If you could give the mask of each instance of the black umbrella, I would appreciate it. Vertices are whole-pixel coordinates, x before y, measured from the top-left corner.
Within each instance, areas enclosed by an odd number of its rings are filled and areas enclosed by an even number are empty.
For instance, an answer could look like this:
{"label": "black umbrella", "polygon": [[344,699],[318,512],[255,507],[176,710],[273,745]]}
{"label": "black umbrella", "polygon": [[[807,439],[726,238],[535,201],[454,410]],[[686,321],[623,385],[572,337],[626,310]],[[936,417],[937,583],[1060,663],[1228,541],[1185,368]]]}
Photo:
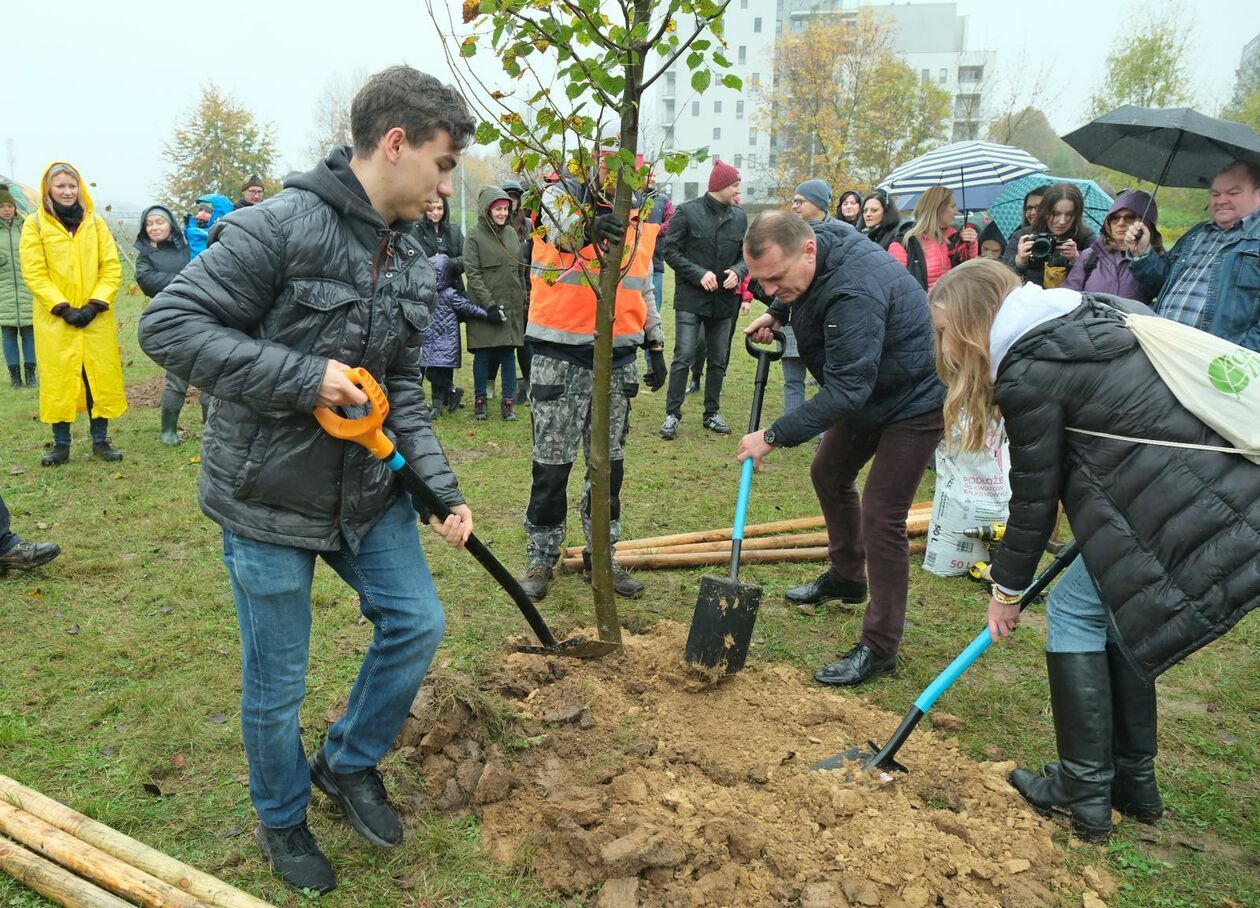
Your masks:
{"label": "black umbrella", "polygon": [[1061,138],[1089,161],[1162,186],[1205,188],[1219,170],[1236,160],[1250,160],[1260,165],[1260,136],[1245,125],[1204,115],[1188,108],[1155,109],[1125,104]]}

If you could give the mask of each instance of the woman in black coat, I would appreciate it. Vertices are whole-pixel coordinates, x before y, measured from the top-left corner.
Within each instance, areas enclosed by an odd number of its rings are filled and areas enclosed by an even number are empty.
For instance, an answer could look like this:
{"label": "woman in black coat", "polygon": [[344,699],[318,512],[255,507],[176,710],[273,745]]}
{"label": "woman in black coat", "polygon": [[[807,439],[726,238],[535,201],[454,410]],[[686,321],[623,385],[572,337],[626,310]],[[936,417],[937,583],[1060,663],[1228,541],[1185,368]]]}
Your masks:
{"label": "woman in black coat", "polygon": [[871,240],[887,251],[892,242],[900,239],[901,231],[901,215],[894,201],[882,190],[877,189],[863,201],[861,231]]}
{"label": "woman in black coat", "polygon": [[993,563],[989,626],[995,640],[1019,624],[1018,594],[1030,585],[1062,502],[1082,552],[1051,591],[1047,607],[1047,665],[1060,761],[1043,774],[1016,769],[1009,780],[1042,813],[1068,813],[1079,837],[1101,842],[1111,833],[1111,808],[1150,824],[1163,813],[1155,778],[1156,726],[1155,676],[1232,628],[1260,599],[1260,466],[1238,454],[1201,450],[1194,446],[1232,447],[1181,404],[1158,375],[1125,322],[1122,310],[1151,314],[1141,303],[1026,284],[1000,262],[979,258],[942,276],[930,298],[938,335],[937,369],[948,387],[944,410],[947,439],[954,427],[961,429],[963,451],[982,451],[985,420],[963,420],[963,413],[1001,416],[1010,441],[1011,502],[1006,534]]}
{"label": "woman in black coat", "polygon": [[[133,246],[136,251],[135,280],[146,297],[153,298],[164,289],[190,261],[188,245],[170,210],[164,206],[154,205],[144,210],[139,231]],[[179,445],[178,421],[189,387],[189,383],[168,371],[161,400],[161,420],[160,441],[167,445]],[[203,418],[205,413],[205,404],[203,400]]]}

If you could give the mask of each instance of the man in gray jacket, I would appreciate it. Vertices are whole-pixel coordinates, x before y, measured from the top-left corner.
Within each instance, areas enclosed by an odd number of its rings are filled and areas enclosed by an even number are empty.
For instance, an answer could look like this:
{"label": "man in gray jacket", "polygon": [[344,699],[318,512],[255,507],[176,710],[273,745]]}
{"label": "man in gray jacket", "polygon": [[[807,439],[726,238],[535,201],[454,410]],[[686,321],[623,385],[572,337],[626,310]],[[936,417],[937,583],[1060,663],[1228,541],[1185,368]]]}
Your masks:
{"label": "man in gray jacket", "polygon": [[[203,443],[199,497],[202,510],[220,526],[242,639],[242,724],[251,798],[262,822],[254,837],[273,870],[292,888],[328,892],[336,878],[305,824],[312,781],[341,807],[356,830],[375,845],[388,848],[401,842],[403,831],[375,767],[398,734],[444,632],[444,616],[418,538],[416,509],[398,489],[388,468],[363,448],[324,434],[311,413],[315,408],[362,405],[367,399],[345,374],[348,364],[364,367],[380,381],[391,402],[386,431],[454,513],[444,522],[430,521],[449,544],[459,548],[470,534],[473,520],[427,417],[419,356],[435,293],[435,275],[409,229],[433,195],[451,196],[451,175],[475,129],[465,103],[455,90],[407,66],[395,66],[374,75],[355,97],[350,111],[354,147],[337,147],[311,172],[290,176],[281,195],[229,215],[213,230],[210,247],[153,300],[140,321],[140,345],[159,364],[213,396]],[[311,627],[311,582],[317,557],[329,564],[359,595],[361,611],[376,627],[345,711],[308,762],[299,726]]]}

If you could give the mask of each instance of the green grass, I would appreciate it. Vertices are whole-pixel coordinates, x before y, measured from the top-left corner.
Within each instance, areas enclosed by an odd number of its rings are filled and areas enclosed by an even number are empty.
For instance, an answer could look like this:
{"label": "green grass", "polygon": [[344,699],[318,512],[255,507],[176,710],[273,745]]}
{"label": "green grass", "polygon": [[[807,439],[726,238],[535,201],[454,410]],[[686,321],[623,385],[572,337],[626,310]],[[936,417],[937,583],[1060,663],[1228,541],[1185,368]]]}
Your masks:
{"label": "green grass", "polygon": [[[239,731],[239,642],[216,529],[196,508],[195,442],[171,450],[158,444],[157,410],[134,410],[115,422],[110,432],[127,459],[113,466],[89,460],[86,419],[76,424],[72,462],[54,471],[37,464],[49,429],[38,422],[35,394],[0,389],[0,487],[23,536],[61,542],[63,557],[44,570],[0,579],[0,771],[195,866],[283,906],[303,902],[275,882],[255,854]],[[1170,813],[1153,837],[1127,822],[1118,829],[1106,860],[1121,886],[1112,906],[1219,906],[1226,897],[1244,905],[1260,904],[1260,812],[1257,807],[1260,635],[1254,618],[1162,678],[1159,775]],[[479,852],[476,821],[419,816],[404,848],[384,854],[364,844],[317,797],[311,823],[339,872],[340,889],[321,904],[353,906],[434,905],[541,906],[579,903],[547,892],[518,869],[501,867]],[[677,441],[658,439],[665,394],[643,392],[634,403],[622,515],[626,538],[729,525],[738,475],[734,448],[750,405],[753,361],[735,346],[723,410],[738,434],[722,440],[700,429],[700,402],[689,399]],[[1040,633],[1032,620],[1006,645],[989,652],[938,705],[967,723],[956,736],[971,756],[1037,765],[1054,754]],[[469,407],[437,424],[475,515],[478,533],[514,568],[523,564],[522,518],[530,477],[528,421],[474,423]],[[970,581],[934,579],[915,561],[900,673],[861,692],[897,715],[983,625],[984,597]],[[437,664],[480,678],[504,647],[504,635],[526,630],[513,607],[469,555],[451,552],[426,533],[426,551],[448,610],[449,631]],[[755,565],[743,573],[768,591],[751,656],[813,670],[847,649],[859,633],[860,614],[835,611],[808,618],[782,608],[781,591],[816,574],[813,565]],[[346,696],[370,635],[350,591],[322,567],[315,583],[312,659],[304,722],[307,744],[315,745],[327,725],[322,715]],[[755,481],[749,520],[758,522],[818,513],[807,472],[813,445],[775,453]],[[649,593],[641,601],[619,603],[624,624],[641,627],[663,618],[688,621],[704,569],[641,574]],[[577,576],[562,576],[543,606],[558,631],[593,622],[589,589]],[[119,302],[128,384],[157,374],[134,344],[137,299]],[[0,875],[0,906],[43,906],[42,900]],[[580,465],[571,484],[571,543],[579,540]],[[765,403],[767,424],[783,407],[777,369]],[[422,785],[420,776],[391,756],[387,768]],[[183,424],[199,434],[201,417],[194,407],[185,410]],[[471,384],[468,358],[458,380]],[[918,498],[930,497],[930,474]]]}

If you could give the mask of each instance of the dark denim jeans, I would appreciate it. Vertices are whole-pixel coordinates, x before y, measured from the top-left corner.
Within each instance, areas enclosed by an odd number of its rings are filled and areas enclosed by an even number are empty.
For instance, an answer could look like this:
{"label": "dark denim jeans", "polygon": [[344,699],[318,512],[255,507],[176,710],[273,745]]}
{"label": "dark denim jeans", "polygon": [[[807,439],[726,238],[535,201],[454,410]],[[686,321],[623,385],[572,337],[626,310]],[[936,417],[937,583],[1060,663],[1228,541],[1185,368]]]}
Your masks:
{"label": "dark denim jeans", "polygon": [[242,732],[248,764],[250,797],[264,826],[283,829],[303,821],[311,791],[308,766],[300,733],[299,712],[305,694],[311,624],[311,584],[317,556],[324,559],[359,596],[361,613],[374,624],[374,635],[353,686],[346,712],[329,730],[323,751],[335,773],[353,773],[376,765],[395,740],[444,633],[444,614],[418,539],[417,514],[405,497],[394,504],[367,534],[358,552],[320,552],[250,540],[224,529],[224,559],[231,579],[242,643]]}
{"label": "dark denim jeans", "polygon": [[10,513],[1,496],[0,499],[0,555],[7,553],[20,543],[21,539],[11,531],[11,520]]}
{"label": "dark denim jeans", "polygon": [[30,367],[36,363],[35,354],[33,325],[20,326],[5,326],[0,330],[4,358],[7,366],[15,366],[20,364],[19,357],[19,337],[21,344],[21,361]]}
{"label": "dark denim jeans", "polygon": [[473,352],[474,393],[476,397],[486,397],[489,378],[490,366],[492,362],[498,366],[502,374],[502,382],[500,393],[501,398],[516,400],[516,363],[515,356],[516,348],[511,346],[498,346],[479,349]]}
{"label": "dark denim jeans", "polygon": [[697,348],[703,336],[707,351],[704,403],[704,417],[720,413],[720,397],[730,351],[734,318],[710,319],[690,312],[676,311],[676,323],[674,355],[669,377],[666,412],[680,418],[689,372],[697,354]]}

